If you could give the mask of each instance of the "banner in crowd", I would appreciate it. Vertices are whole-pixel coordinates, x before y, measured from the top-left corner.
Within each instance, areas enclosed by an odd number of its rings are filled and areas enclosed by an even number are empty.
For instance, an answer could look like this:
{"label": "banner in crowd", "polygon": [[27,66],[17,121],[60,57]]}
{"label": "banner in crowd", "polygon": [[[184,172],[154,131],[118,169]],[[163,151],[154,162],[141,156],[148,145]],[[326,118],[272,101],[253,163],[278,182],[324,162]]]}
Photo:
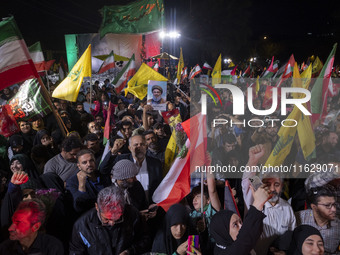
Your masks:
{"label": "banner in crowd", "polygon": [[14,117],[10,106],[8,105],[2,105],[4,106],[0,106],[0,134],[6,137],[9,137],[14,134],[20,131],[20,129]]}
{"label": "banner in crowd", "polygon": [[13,17],[10,17],[0,22],[0,90],[1,90],[9,86],[27,79],[35,77],[39,77],[32,60],[30,56],[26,45],[21,34]]}
{"label": "banner in crowd", "polygon": [[166,111],[166,103],[167,87],[167,83],[164,81],[157,81],[149,80],[148,85],[148,87],[147,104],[152,106],[154,110],[165,111]]}
{"label": "banner in crowd", "polygon": [[36,119],[38,117],[43,117],[50,113],[51,109],[50,107],[41,93],[41,88],[37,80],[38,79],[29,79],[24,82],[20,87],[17,93],[8,103],[14,115],[15,119],[28,121]]}
{"label": "banner in crowd", "polygon": [[126,5],[122,5],[104,6],[100,11],[102,18],[102,23],[100,27],[100,36],[102,37],[108,33],[119,34],[137,34],[146,33],[162,29],[163,22],[164,8],[163,0],[139,0]]}

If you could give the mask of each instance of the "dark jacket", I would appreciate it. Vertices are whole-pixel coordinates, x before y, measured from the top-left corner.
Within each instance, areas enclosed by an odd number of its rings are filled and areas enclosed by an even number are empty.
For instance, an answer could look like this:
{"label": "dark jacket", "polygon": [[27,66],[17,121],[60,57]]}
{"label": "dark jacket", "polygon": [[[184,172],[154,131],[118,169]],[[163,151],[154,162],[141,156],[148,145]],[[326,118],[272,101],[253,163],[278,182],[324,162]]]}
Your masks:
{"label": "dark jacket", "polygon": [[94,208],[89,211],[80,218],[78,219],[73,228],[72,239],[70,243],[70,255],[86,254],[93,255],[117,255],[125,250],[129,250],[129,254],[143,254],[149,250],[151,241],[146,226],[139,213],[135,208],[126,204],[123,215],[124,221],[115,225],[111,228],[103,227],[99,218],[98,217],[96,209]]}
{"label": "dark jacket", "polygon": [[102,175],[98,176],[99,180],[95,187],[90,181],[87,177],[86,181],[86,185],[85,183],[86,191],[87,192],[82,192],[78,190],[79,184],[77,174],[75,174],[66,181],[66,188],[71,194],[73,198],[73,206],[76,212],[81,213],[82,213],[94,207],[96,200],[98,194],[101,189],[107,187],[111,185],[111,181],[108,175]]}
{"label": "dark jacket", "polygon": [[44,234],[38,233],[37,237],[34,241],[29,249],[29,251],[24,252],[18,240],[9,240],[9,239],[0,244],[0,254],[13,255],[22,255],[33,254],[56,255],[63,255],[64,251],[62,243],[56,238],[52,236]]}
{"label": "dark jacket", "polygon": [[250,206],[249,211],[244,220],[242,227],[239,232],[235,241],[234,242],[229,234],[230,219],[234,212],[225,210],[219,212],[214,215],[211,221],[210,228],[210,232],[212,236],[216,242],[214,252],[215,255],[230,254],[247,255],[255,247],[256,243],[260,236],[262,232],[263,228],[263,219],[265,216],[262,212],[257,210],[254,206]]}
{"label": "dark jacket", "polygon": [[[152,196],[154,192],[162,180],[163,176],[162,164],[159,160],[148,156],[146,156],[147,169],[149,176],[149,188],[148,192],[149,196],[148,198],[151,205],[152,197]],[[127,159],[133,162],[134,161],[132,155],[130,154],[113,155],[109,152],[105,157],[101,164],[99,168],[99,171],[103,174],[110,174],[113,166],[120,160],[125,159]]]}

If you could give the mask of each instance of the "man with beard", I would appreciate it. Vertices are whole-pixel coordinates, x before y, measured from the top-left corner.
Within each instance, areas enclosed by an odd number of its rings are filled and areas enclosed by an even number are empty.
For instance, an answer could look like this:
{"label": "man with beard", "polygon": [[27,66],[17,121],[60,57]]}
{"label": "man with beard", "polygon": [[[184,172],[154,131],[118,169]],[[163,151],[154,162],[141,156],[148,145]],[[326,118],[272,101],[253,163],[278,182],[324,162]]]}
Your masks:
{"label": "man with beard", "polygon": [[0,244],[0,254],[12,255],[25,254],[35,254],[58,255],[63,255],[64,251],[62,243],[54,237],[46,234],[40,233],[39,231],[45,220],[46,216],[46,209],[43,203],[39,200],[27,200],[21,202],[12,217],[12,223],[8,230],[9,232],[9,239]]}
{"label": "man with beard", "polygon": [[44,173],[53,172],[57,174],[64,182],[73,175],[78,172],[78,168],[76,163],[78,158],[76,156],[83,146],[79,138],[73,136],[69,136],[63,141],[61,147],[62,147],[62,151],[47,162],[44,167]]}
{"label": "man with beard", "polygon": [[147,131],[143,133],[143,135],[145,138],[147,146],[147,150],[146,155],[157,159],[164,163],[165,159],[165,151],[163,150],[161,150],[160,145],[158,142],[158,140],[156,134],[152,131]]}
{"label": "man with beard", "polygon": [[98,195],[95,207],[84,214],[74,223],[72,237],[70,244],[69,254],[75,255],[80,254],[96,255],[103,254],[111,255],[115,254],[126,255],[143,254],[149,250],[151,241],[145,222],[142,219],[137,209],[132,206],[125,203],[124,195],[120,189],[115,186],[110,186],[101,190]]}
{"label": "man with beard", "polygon": [[307,201],[310,205],[311,209],[309,209],[297,212],[296,217],[299,225],[303,224],[310,225],[314,227],[319,230],[324,240],[324,244],[325,254],[338,254],[337,251],[340,241],[340,224],[339,220],[336,215],[336,209],[337,205],[336,201],[335,190],[333,187],[328,184],[321,187],[314,187],[307,190]]}
{"label": "man with beard", "polygon": [[99,169],[102,174],[110,174],[113,167],[116,163],[123,159],[127,159],[131,161],[136,165],[139,170],[138,174],[136,176],[137,180],[141,183],[146,193],[147,198],[151,203],[153,193],[160,183],[163,175],[162,166],[161,162],[157,159],[146,155],[147,146],[146,145],[145,136],[138,135],[130,137],[129,142],[129,149],[132,154],[118,154],[119,150],[123,147],[125,143],[117,139],[111,149],[111,152],[107,154],[100,165]]}
{"label": "man with beard", "polygon": [[151,105],[156,104],[165,104],[166,102],[162,97],[163,91],[162,87],[158,85],[154,85],[151,90],[152,92],[152,96],[153,94],[152,98],[147,101],[147,103],[151,103]]}
{"label": "man with beard", "polygon": [[148,204],[143,187],[136,177],[139,171],[136,165],[131,161],[127,159],[122,159],[116,163],[112,169],[111,173],[112,179],[113,184],[118,187],[122,190],[124,194],[125,202],[134,206],[140,211],[148,208]]}
{"label": "man with beard", "polygon": [[97,195],[101,189],[110,185],[111,184],[110,179],[108,175],[100,175],[98,171],[96,170],[95,157],[92,151],[87,149],[83,149],[77,153],[77,166],[79,171],[67,180],[66,185],[66,189],[69,190],[73,198],[73,207],[78,213],[82,213],[94,207]]}
{"label": "man with beard", "polygon": [[[271,244],[275,239],[289,230],[293,231],[296,226],[296,219],[292,208],[289,203],[280,197],[283,185],[283,179],[276,173],[267,172],[262,179],[263,184],[270,189],[272,197],[265,203],[263,212],[266,216],[263,221],[263,232],[254,249],[257,255],[266,255]],[[246,209],[248,210],[253,201],[252,188],[249,178],[255,176],[257,172],[244,172],[242,179],[242,188]],[[265,153],[265,146],[261,144],[250,148],[249,151],[249,159],[247,165],[248,167],[257,166],[259,160]]]}

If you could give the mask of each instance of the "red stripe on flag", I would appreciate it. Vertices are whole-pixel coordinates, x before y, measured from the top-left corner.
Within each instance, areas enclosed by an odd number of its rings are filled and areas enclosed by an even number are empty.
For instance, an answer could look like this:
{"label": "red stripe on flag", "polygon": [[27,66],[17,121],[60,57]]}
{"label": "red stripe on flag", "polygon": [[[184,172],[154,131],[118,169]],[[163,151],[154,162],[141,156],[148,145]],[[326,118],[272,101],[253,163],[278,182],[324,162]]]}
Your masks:
{"label": "red stripe on flag", "polygon": [[32,65],[34,65],[32,61],[33,60],[29,60],[29,63],[27,64],[12,68],[8,70],[1,73],[0,74],[0,90],[1,90],[16,83],[21,82],[28,79],[36,77],[37,79],[39,75],[35,75],[34,71],[32,69]]}
{"label": "red stripe on flag", "polygon": [[98,73],[99,74],[103,73],[109,70],[110,69],[115,67],[115,63],[110,63],[102,67]]}

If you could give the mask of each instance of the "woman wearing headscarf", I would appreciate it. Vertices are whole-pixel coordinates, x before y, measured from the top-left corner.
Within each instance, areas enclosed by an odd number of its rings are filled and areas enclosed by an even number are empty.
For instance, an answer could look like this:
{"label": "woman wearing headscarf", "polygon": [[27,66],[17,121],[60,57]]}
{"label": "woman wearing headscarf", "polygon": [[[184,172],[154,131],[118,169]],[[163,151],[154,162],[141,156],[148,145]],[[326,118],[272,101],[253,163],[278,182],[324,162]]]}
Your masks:
{"label": "woman wearing headscarf", "polygon": [[288,254],[291,255],[323,255],[324,253],[324,244],[323,239],[319,231],[315,228],[309,225],[301,225],[294,229],[294,230]]}
{"label": "woman wearing headscarf", "polygon": [[[162,253],[170,255],[180,254],[181,255],[187,254],[188,239],[191,229],[191,223],[188,210],[187,211],[186,207],[180,204],[173,204],[170,208],[166,214],[165,219],[165,223],[162,230],[158,231],[154,240],[152,250],[153,252]],[[200,254],[200,252],[197,253]]]}
{"label": "woman wearing headscarf", "polygon": [[262,232],[263,226],[263,219],[265,216],[262,212],[264,204],[271,197],[269,188],[262,186],[254,193],[254,203],[251,205],[242,225],[242,219],[234,212],[229,210],[218,211],[213,217],[210,224],[210,233],[216,242],[214,252],[215,255],[229,254],[232,255],[236,254],[239,255],[247,255],[254,248],[256,243]]}
{"label": "woman wearing headscarf", "polygon": [[42,145],[46,147],[49,155],[50,155],[50,159],[51,158],[60,153],[60,151],[54,142],[53,138],[50,134],[50,132],[44,129],[40,130],[39,130],[36,135],[33,144],[33,146],[40,145]]}
{"label": "woman wearing headscarf", "polygon": [[27,155],[23,154],[17,154],[13,156],[10,162],[10,169],[12,172],[13,173],[15,172],[22,171],[26,172],[30,178],[35,178],[36,180],[39,176],[38,172],[37,172],[35,167],[33,163],[29,157]]}

